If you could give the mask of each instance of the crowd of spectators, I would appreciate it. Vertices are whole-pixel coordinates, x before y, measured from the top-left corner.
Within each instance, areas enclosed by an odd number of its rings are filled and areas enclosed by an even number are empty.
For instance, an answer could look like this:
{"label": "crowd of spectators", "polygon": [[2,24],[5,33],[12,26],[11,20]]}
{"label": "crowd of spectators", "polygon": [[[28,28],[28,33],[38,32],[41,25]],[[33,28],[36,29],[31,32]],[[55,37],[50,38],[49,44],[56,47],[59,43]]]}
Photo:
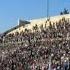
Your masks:
{"label": "crowd of spectators", "polygon": [[[24,33],[23,30],[21,33],[15,32],[17,33],[13,34],[6,35],[1,38],[0,39],[0,43],[4,46],[0,47],[0,70],[70,70],[70,23],[67,19],[63,18],[58,22],[54,23],[53,24],[52,26],[51,21],[48,21],[50,25],[48,27],[44,26],[46,27],[41,26],[40,29],[41,29],[40,31],[38,30],[39,28],[36,24],[36,27],[32,28],[34,29],[34,32],[30,32],[30,31],[26,29]],[[47,26],[47,21],[46,24]]]}

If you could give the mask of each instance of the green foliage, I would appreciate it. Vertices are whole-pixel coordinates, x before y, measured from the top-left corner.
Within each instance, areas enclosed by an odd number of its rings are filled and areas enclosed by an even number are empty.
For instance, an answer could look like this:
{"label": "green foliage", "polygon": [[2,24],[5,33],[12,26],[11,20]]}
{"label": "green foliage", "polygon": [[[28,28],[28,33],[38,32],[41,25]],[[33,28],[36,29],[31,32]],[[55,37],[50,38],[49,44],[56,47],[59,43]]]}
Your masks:
{"label": "green foliage", "polygon": [[61,10],[60,15],[69,14],[68,8],[67,10],[65,7],[63,13]]}

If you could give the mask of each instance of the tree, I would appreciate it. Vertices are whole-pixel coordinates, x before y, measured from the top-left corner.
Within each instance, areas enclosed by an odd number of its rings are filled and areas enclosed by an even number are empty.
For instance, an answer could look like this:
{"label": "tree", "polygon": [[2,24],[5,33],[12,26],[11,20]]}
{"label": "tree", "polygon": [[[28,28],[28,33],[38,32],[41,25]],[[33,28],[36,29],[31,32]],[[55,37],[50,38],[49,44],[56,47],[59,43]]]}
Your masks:
{"label": "tree", "polygon": [[60,12],[60,15],[63,15],[63,12]]}
{"label": "tree", "polygon": [[69,14],[68,9],[64,9],[63,13],[65,14]]}
{"label": "tree", "polygon": [[63,13],[61,10],[60,15],[69,14],[68,8],[67,10],[65,7]]}

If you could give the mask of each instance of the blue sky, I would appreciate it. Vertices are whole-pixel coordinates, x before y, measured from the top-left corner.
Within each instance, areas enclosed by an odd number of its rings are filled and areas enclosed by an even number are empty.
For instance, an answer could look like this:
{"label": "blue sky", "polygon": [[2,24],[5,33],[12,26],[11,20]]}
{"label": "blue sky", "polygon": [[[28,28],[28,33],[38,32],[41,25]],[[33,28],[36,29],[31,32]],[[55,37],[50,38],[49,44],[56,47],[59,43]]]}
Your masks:
{"label": "blue sky", "polygon": [[[1,33],[11,28],[12,27],[17,25],[17,22],[19,18],[21,19],[28,20],[37,18],[46,17],[47,15],[47,0],[0,0],[0,33]],[[59,15],[60,11],[61,11],[65,8],[67,8],[70,12],[70,0],[49,0],[49,14],[50,16]]]}

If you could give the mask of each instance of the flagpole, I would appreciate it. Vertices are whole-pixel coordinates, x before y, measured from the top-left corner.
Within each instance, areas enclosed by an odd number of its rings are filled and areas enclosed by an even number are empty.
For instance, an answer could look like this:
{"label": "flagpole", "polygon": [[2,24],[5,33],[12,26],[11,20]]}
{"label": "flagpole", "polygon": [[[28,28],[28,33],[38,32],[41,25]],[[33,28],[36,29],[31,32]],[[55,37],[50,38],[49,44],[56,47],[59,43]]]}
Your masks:
{"label": "flagpole", "polygon": [[49,16],[49,0],[47,0],[47,19]]}
{"label": "flagpole", "polygon": [[47,0],[47,21],[49,21],[49,0]]}

